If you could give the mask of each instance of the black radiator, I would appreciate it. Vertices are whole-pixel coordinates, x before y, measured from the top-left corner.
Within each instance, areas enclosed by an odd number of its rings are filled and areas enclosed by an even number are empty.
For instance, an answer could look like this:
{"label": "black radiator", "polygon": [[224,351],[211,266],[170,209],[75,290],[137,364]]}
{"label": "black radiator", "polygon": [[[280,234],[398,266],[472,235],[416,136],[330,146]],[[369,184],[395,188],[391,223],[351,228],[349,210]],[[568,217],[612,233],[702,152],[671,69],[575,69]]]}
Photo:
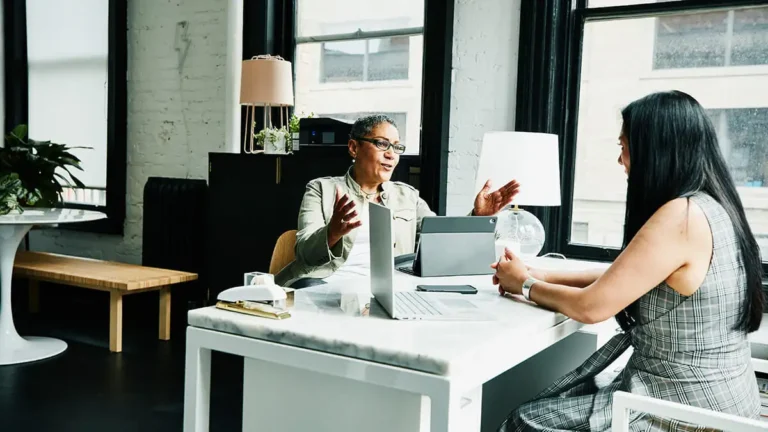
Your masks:
{"label": "black radiator", "polygon": [[208,294],[205,270],[205,246],[208,196],[208,188],[206,180],[150,177],[144,188],[142,265],[196,273],[200,276],[197,281],[173,286],[171,299],[172,307],[172,329],[179,330],[186,326],[186,314],[188,310],[206,305]]}

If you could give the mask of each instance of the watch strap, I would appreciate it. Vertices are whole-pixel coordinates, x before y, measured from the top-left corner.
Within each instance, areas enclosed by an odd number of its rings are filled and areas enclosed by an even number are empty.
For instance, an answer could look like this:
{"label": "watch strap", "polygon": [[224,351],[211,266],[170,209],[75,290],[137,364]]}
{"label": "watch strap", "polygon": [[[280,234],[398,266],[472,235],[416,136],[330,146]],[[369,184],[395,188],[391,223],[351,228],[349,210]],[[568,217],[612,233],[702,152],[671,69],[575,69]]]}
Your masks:
{"label": "watch strap", "polygon": [[535,283],[539,282],[540,281],[532,277],[528,277],[523,283],[522,288],[522,293],[525,299],[529,301],[531,301],[530,296],[530,291],[532,287]]}

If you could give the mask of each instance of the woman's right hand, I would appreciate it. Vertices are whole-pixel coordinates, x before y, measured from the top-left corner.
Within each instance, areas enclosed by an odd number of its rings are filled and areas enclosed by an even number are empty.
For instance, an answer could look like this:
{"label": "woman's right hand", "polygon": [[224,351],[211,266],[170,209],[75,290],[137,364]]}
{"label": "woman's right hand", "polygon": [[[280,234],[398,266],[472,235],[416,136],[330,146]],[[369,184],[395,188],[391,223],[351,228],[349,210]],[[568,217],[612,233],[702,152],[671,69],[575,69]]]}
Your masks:
{"label": "woman's right hand", "polygon": [[362,221],[358,220],[352,221],[358,214],[356,210],[354,201],[349,198],[347,194],[342,194],[341,190],[337,186],[334,210],[327,229],[328,237],[328,244],[329,248],[333,248],[345,235],[362,225]]}

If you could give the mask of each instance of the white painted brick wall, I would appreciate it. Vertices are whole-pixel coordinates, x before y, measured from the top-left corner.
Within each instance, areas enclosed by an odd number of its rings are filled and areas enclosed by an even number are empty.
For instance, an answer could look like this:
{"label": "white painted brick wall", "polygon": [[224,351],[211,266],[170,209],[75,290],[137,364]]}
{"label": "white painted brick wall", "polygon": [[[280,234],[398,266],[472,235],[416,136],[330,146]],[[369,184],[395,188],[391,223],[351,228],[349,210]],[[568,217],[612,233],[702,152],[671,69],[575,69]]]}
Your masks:
{"label": "white painted brick wall", "polygon": [[514,130],[520,12],[521,0],[456,0],[455,11],[453,49],[453,75],[450,114],[447,215],[463,215],[472,207],[476,192],[474,188],[480,148],[484,132],[495,130]]}
{"label": "white painted brick wall", "polygon": [[[141,263],[143,188],[149,176],[192,178],[207,178],[208,151],[224,151],[225,68],[228,0],[130,0],[128,4],[128,40],[127,197],[127,212],[124,237],[56,230],[34,231],[30,240],[32,249],[127,262]],[[177,46],[184,47],[177,42],[177,23],[186,21],[189,49],[181,67]]]}

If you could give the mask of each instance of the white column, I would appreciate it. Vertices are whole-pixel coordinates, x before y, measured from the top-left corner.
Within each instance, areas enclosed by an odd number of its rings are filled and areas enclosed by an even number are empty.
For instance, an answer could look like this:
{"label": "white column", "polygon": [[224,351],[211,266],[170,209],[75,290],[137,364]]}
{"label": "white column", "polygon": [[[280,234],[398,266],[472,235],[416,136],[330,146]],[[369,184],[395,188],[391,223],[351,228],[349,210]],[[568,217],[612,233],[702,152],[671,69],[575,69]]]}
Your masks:
{"label": "white column", "polygon": [[243,0],[229,0],[227,15],[226,73],[225,84],[225,140],[227,152],[240,153],[241,120],[239,100],[242,54],[243,10]]}

